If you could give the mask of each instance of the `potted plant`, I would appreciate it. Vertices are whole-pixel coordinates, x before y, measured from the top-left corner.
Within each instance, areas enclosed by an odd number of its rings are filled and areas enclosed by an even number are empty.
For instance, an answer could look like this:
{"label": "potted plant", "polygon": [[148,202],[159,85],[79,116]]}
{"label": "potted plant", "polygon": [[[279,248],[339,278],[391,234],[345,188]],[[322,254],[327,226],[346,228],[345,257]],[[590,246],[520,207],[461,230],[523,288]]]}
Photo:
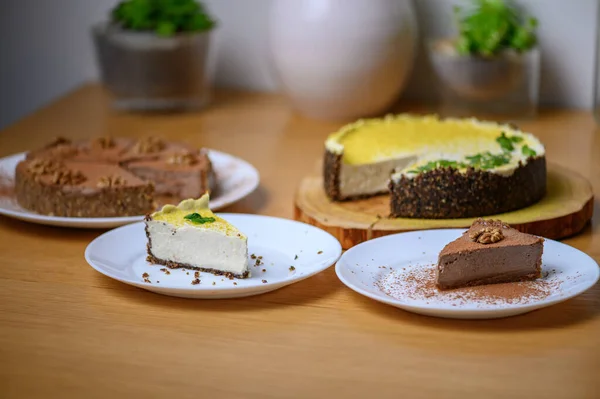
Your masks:
{"label": "potted plant", "polygon": [[455,38],[436,40],[430,44],[429,53],[434,70],[444,86],[447,102],[454,105],[466,104],[468,109],[483,106],[487,111],[514,106],[526,112],[536,111],[539,80],[539,53],[535,31],[537,24],[537,19],[522,17],[513,5],[504,0],[471,0],[467,7],[455,7],[454,12],[458,33]]}
{"label": "potted plant", "polygon": [[204,106],[209,100],[211,73],[209,61],[210,34],[216,24],[201,3],[193,0],[123,0],[110,12],[110,21],[93,26],[92,32],[102,81],[115,98],[115,106],[120,108],[146,110],[153,109],[196,108]]}

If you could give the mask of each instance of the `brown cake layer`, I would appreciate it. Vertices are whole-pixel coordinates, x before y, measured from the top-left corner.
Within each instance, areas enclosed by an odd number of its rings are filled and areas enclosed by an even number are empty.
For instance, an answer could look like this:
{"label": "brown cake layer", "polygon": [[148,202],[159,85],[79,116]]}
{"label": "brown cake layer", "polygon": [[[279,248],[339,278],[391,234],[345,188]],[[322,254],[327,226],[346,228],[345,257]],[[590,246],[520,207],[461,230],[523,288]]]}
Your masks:
{"label": "brown cake layer", "polygon": [[128,162],[124,165],[130,172],[143,179],[154,182],[156,197],[160,198],[159,203],[166,203],[177,202],[182,199],[199,197],[198,193],[210,192],[215,185],[213,168],[206,151],[197,151],[191,152],[177,152],[156,158],[137,160]]}
{"label": "brown cake layer", "polygon": [[[216,183],[213,168],[206,151],[196,149],[186,144],[149,137],[138,140],[127,138],[99,138],[88,141],[74,142],[59,138],[42,148],[28,153],[25,160],[18,164],[16,171],[16,188],[17,200],[21,206],[39,213],[59,216],[82,217],[133,216],[149,213],[165,200],[177,202],[187,198],[196,198],[213,189]],[[117,177],[118,185],[99,183],[99,178]],[[84,178],[69,179],[54,176],[58,169],[69,178],[81,173]],[[39,169],[43,163],[50,163],[52,170],[41,173]],[[34,160],[41,164],[32,167]]]}
{"label": "brown cake layer", "polygon": [[[439,255],[436,273],[436,282],[439,289],[449,289],[470,286],[531,280],[541,277],[541,259],[543,251],[543,238],[519,232],[500,221],[487,221],[479,219],[459,238],[445,246]],[[476,241],[480,237],[475,234],[484,230],[501,232],[496,238],[499,241],[487,240]]]}
{"label": "brown cake layer", "polygon": [[465,173],[459,173],[455,168],[441,168],[422,173],[413,178],[402,177],[398,182],[390,181],[391,201],[391,217],[422,218],[433,219],[475,217],[502,213],[528,206],[542,199],[546,192],[546,164],[545,157],[529,158],[527,165],[520,165],[511,176],[503,176],[499,174],[480,170],[470,169]]}
{"label": "brown cake layer", "polygon": [[39,158],[20,162],[16,168],[15,183],[15,193],[19,204],[26,208],[42,214],[69,217],[113,217],[127,215],[139,215],[154,209],[152,184],[139,179],[117,166],[95,163],[82,163],[65,161],[61,162],[42,161],[46,164],[40,164]]}

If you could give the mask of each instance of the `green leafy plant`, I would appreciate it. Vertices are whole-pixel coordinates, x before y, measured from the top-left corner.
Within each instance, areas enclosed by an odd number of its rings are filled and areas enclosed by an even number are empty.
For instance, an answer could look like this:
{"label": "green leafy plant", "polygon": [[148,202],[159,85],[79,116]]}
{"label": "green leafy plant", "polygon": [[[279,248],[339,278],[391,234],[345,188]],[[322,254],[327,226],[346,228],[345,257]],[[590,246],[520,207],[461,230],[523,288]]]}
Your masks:
{"label": "green leafy plant", "polygon": [[491,57],[506,49],[512,49],[519,52],[527,51],[536,45],[537,41],[535,30],[538,21],[534,18],[522,19],[512,5],[503,0],[470,0],[471,4],[467,8],[455,7],[454,10],[459,32],[456,48],[459,53],[465,55],[476,55],[486,57]]}
{"label": "green leafy plant", "polygon": [[217,220],[213,217],[203,217],[198,213],[192,213],[187,215],[186,216],[185,214],[184,219],[191,221],[192,223],[199,224],[212,223],[216,221]]}
{"label": "green leafy plant", "polygon": [[194,0],[123,0],[111,11],[112,22],[117,23],[125,29],[139,31],[153,31],[160,36],[167,37],[182,32],[198,32],[210,30],[215,26],[215,22],[206,11],[202,4]]}

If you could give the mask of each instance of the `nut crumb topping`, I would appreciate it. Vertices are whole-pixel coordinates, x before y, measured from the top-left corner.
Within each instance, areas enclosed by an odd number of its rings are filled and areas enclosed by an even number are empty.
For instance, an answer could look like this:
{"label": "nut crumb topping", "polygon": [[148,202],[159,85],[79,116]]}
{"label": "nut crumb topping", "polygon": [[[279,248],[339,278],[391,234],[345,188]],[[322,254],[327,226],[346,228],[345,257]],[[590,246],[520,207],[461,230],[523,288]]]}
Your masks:
{"label": "nut crumb topping", "polygon": [[197,159],[193,154],[189,152],[184,152],[186,153],[179,153],[171,155],[167,160],[168,165],[169,164],[176,165],[193,165],[197,163]]}
{"label": "nut crumb topping", "polygon": [[122,176],[114,176],[110,175],[112,176],[106,176],[100,177],[99,182],[98,180],[97,186],[98,188],[102,188],[117,187],[125,185],[126,181],[125,180]]}
{"label": "nut crumb topping", "polygon": [[86,180],[85,176],[79,171],[65,170],[57,170],[53,175],[51,181],[53,184],[64,185],[76,185],[80,184]]}
{"label": "nut crumb topping", "polygon": [[197,278],[195,279],[190,283],[193,285],[201,284],[200,283],[200,279]]}
{"label": "nut crumb topping", "polygon": [[97,147],[99,147],[103,149],[113,148],[115,146],[115,142],[112,138],[108,137],[101,137],[97,138],[93,141],[92,146]]}
{"label": "nut crumb topping", "polygon": [[27,168],[29,172],[36,176],[48,174],[53,173],[59,170],[60,165],[50,160],[40,159],[35,159],[29,164]]}
{"label": "nut crumb topping", "polygon": [[477,242],[482,244],[486,244],[495,243],[500,241],[505,238],[502,232],[499,228],[484,227],[486,228],[481,229],[478,231],[470,233],[469,237],[472,241]]}
{"label": "nut crumb topping", "polygon": [[152,153],[160,151],[165,148],[165,142],[161,139],[155,137],[149,136],[151,137],[146,137],[141,139],[134,145],[133,150],[135,153],[142,154]]}

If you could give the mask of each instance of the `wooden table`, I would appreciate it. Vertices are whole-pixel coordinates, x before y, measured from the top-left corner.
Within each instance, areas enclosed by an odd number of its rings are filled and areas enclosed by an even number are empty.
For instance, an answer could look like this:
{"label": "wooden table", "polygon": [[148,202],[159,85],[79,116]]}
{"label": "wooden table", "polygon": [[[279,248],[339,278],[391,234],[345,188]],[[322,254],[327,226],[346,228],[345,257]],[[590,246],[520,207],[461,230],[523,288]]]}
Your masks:
{"label": "wooden table", "polygon": [[[455,321],[418,316],[373,301],[352,292],[337,280],[333,268],[302,282],[266,295],[236,300],[187,300],[156,295],[106,278],[87,265],[83,257],[85,246],[102,231],[45,227],[0,217],[0,396],[4,398],[68,397],[83,398],[218,398],[324,397],[341,398],[600,398],[600,285],[568,302],[527,315],[495,321]],[[80,89],[0,133],[0,157],[44,144],[57,134],[74,138],[87,138],[107,134],[137,137],[154,134],[214,148],[245,158],[260,170],[262,181],[259,190],[226,211],[292,217],[294,192],[299,179],[312,171],[322,152],[322,140],[340,124],[317,122],[294,115],[279,95],[221,91],[213,107],[201,113],[139,116],[115,113],[107,105],[107,99],[100,87],[92,85]],[[596,195],[600,194],[600,137],[590,112],[557,110],[543,112],[538,120],[521,125],[544,140],[550,160],[570,167],[592,180]],[[600,214],[598,208],[592,224],[581,235],[564,241],[600,260]]]}

